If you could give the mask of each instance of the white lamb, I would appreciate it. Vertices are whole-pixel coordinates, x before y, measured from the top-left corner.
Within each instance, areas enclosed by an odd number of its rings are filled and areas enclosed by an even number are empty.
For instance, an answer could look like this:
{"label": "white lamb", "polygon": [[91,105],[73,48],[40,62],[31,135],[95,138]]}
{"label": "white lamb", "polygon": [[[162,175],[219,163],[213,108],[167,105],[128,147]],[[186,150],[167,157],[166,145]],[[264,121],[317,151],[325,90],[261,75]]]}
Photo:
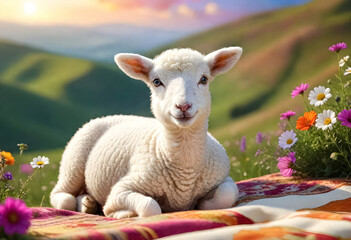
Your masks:
{"label": "white lamb", "polygon": [[121,218],[136,216],[144,217],[167,212],[194,209],[218,209],[231,207],[238,198],[238,190],[236,184],[229,175],[230,164],[224,148],[212,135],[207,132],[211,103],[209,84],[217,74],[226,72],[235,65],[242,53],[241,47],[230,47],[218,50],[205,56],[197,51],[189,49],[172,49],[164,52],[152,60],[137,54],[116,54],[115,59],[118,66],[130,77],[144,81],[151,90],[151,108],[155,118],[116,115],[92,120],[77,131],[67,146],[62,157],[58,181],[50,196],[52,205],[56,208],[86,212],[95,212],[97,203],[103,205],[103,211],[106,216]]}

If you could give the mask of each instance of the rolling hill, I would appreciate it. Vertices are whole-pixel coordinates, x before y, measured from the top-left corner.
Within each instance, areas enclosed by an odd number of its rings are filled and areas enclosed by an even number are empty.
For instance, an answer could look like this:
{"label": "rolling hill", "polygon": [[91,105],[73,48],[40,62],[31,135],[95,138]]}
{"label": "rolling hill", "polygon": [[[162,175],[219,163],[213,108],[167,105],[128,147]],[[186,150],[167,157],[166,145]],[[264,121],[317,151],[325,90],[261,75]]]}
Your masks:
{"label": "rolling hill", "polygon": [[148,88],[141,82],[129,79],[112,64],[103,64],[46,53],[42,51],[5,41],[0,41],[0,130],[1,134],[0,145],[2,149],[14,150],[18,142],[25,142],[29,144],[32,150],[46,149],[63,147],[76,130],[85,122],[94,117],[111,114],[131,114],[150,115],[148,97]]}
{"label": "rolling hill", "polygon": [[[190,47],[205,53],[227,46],[241,46],[244,50],[244,55],[237,65],[228,73],[217,78],[211,85],[213,105],[210,120],[210,128],[212,133],[221,140],[230,139],[234,136],[253,135],[258,131],[267,131],[275,128],[279,120],[278,116],[280,112],[290,109],[299,110],[300,101],[290,99],[291,89],[302,82],[314,85],[331,77],[336,69],[335,56],[327,49],[333,43],[351,40],[351,2],[346,0],[325,1],[315,0],[305,5],[263,13],[245,18],[190,37],[148,53],[152,57],[167,48],[180,47]],[[33,150],[62,148],[79,126],[93,117],[110,114],[122,113],[129,114],[150,115],[148,91],[142,82],[129,79],[112,64],[104,64],[51,54],[5,41],[0,41],[0,131],[5,138],[0,138],[0,146],[4,149],[12,150],[17,142],[25,142],[30,144]]]}

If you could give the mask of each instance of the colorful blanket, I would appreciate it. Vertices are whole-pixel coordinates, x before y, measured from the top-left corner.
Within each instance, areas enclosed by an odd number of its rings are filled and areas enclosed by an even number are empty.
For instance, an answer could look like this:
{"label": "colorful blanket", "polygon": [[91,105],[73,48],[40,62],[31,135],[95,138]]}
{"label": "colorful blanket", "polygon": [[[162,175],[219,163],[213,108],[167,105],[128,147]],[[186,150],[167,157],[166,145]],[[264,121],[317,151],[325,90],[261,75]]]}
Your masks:
{"label": "colorful blanket", "polygon": [[265,176],[238,182],[240,197],[236,205],[229,209],[202,211],[198,210],[163,214],[145,218],[136,218],[120,220],[106,217],[48,208],[33,208],[34,216],[30,232],[39,238],[62,239],[134,239],[153,239],[160,238],[169,240],[174,239],[186,240],[201,239],[206,240],[223,239],[321,239],[325,240],[338,239],[351,239],[351,181],[343,179],[323,180],[309,180],[297,178],[286,178],[277,173]]}

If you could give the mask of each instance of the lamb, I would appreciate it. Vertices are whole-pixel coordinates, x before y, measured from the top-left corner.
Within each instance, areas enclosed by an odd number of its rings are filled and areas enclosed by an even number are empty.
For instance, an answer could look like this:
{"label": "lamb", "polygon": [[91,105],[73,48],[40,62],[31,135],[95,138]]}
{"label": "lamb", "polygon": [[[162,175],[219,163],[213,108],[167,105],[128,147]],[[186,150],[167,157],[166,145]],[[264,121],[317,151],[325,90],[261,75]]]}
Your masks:
{"label": "lamb", "polygon": [[229,175],[230,164],[224,148],[207,130],[211,104],[209,85],[217,75],[225,72],[232,68],[240,58],[243,50],[239,47],[227,47],[205,55],[191,49],[169,49],[153,59],[136,54],[117,54],[114,59],[119,68],[132,78],[144,81],[151,90],[151,108],[155,118],[115,115],[92,120],[79,129],[67,145],[62,157],[58,180],[50,196],[52,206],[59,209],[74,210],[91,213],[95,213],[97,204],[103,205],[103,213],[108,217],[121,218],[138,216],[142,217],[160,214],[164,212],[180,211],[194,209],[219,209],[232,207],[239,195],[237,186]]}

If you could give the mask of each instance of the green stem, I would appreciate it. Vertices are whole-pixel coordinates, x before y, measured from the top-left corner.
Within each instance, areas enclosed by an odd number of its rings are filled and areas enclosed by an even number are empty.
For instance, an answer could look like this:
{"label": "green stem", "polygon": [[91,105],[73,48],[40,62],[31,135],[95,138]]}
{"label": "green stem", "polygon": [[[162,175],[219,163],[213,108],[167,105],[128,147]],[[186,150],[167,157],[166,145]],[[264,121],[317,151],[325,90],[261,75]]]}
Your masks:
{"label": "green stem", "polygon": [[23,183],[21,187],[18,196],[17,194],[17,198],[22,198],[24,193],[24,191],[26,187],[29,182],[30,181],[31,181],[35,174],[38,172],[39,168],[35,169],[32,175],[28,177],[26,181]]}
{"label": "green stem", "polygon": [[342,74],[340,65],[339,64],[340,60],[340,56],[338,52],[337,54],[337,59],[338,63],[337,61],[338,67],[338,78],[340,82],[342,92],[342,96],[343,102],[345,109],[347,109],[346,103],[345,92],[344,86],[342,78]]}
{"label": "green stem", "polygon": [[[350,130],[348,127],[346,137],[347,138],[346,141],[347,141],[346,145],[347,145],[349,150],[348,154],[350,155],[351,153],[350,138]],[[349,160],[350,159],[346,159],[347,163],[348,161],[349,168],[349,172],[351,172],[351,164]]]}
{"label": "green stem", "polygon": [[290,118],[288,118],[288,121],[292,130],[294,130],[294,127],[291,122]]}
{"label": "green stem", "polygon": [[[332,135],[330,138],[330,139],[334,144],[338,150],[340,154],[344,157],[349,168],[351,169],[351,164],[348,160],[347,156],[345,156],[344,152],[342,150],[339,146],[339,145],[336,141]],[[328,136],[326,133],[326,138],[328,138]]]}
{"label": "green stem", "polygon": [[45,199],[45,195],[43,195],[40,205],[40,207],[42,207]]}
{"label": "green stem", "polygon": [[304,96],[304,94],[302,94],[302,96],[304,100],[305,105],[307,110],[310,111],[310,108]]}

